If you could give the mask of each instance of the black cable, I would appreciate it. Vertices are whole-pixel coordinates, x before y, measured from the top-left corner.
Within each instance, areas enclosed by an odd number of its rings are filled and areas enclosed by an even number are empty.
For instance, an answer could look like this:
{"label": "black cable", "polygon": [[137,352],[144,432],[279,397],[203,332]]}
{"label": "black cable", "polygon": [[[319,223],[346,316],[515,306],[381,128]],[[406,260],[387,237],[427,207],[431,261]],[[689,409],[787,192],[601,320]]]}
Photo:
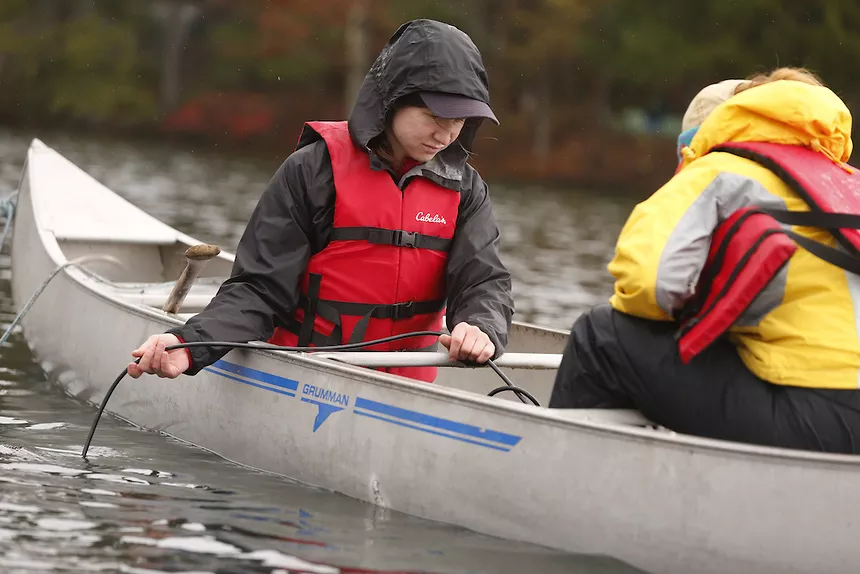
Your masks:
{"label": "black cable", "polygon": [[[183,348],[200,347],[214,347],[247,348],[258,350],[311,352],[347,350],[371,346],[417,336],[440,336],[442,332],[430,331],[416,331],[368,341],[319,347],[282,346],[267,344],[218,341],[214,342],[190,342],[167,346],[164,350],[169,351]],[[515,392],[522,402],[526,403],[526,397],[536,406],[540,406],[538,402],[530,393],[519,387],[514,386],[510,380],[492,360],[486,362],[502,379],[507,385],[493,390],[487,396],[493,396],[498,393],[507,390]],[[94,419],[88,436],[83,448],[81,456],[85,458],[101,416],[114,390],[127,373],[127,367],[117,377],[109,388]],[[134,363],[139,363],[139,357]]]}
{"label": "black cable", "polygon": [[507,385],[499,387],[492,390],[488,393],[488,396],[494,396],[502,392],[509,391],[516,393],[522,400],[522,395],[526,396],[535,406],[540,406],[537,400],[527,391],[523,388],[511,385]]}
{"label": "black cable", "polygon": [[[110,397],[122,379],[124,378],[127,373],[127,367],[119,374],[108,390],[92,423],[90,431],[82,451],[81,457],[86,459],[86,456],[100,418],[107,404]],[[135,363],[138,363],[140,359],[136,359]]]}
{"label": "black cable", "polygon": [[[259,350],[290,351],[315,352],[326,351],[349,350],[411,337],[422,336],[440,336],[442,332],[428,331],[417,331],[369,341],[319,347],[281,346],[277,345],[254,343],[201,342],[182,343],[166,347],[166,351],[184,348],[204,346],[208,347],[227,346],[238,348],[251,348]],[[502,379],[508,386],[515,387],[510,380],[492,360],[488,360],[489,365]],[[526,404],[525,396],[518,391],[514,391],[522,402]],[[535,404],[533,396],[530,401]]]}
{"label": "black cable", "polygon": [[[491,359],[488,364],[499,376],[506,383],[507,387],[515,393],[522,403],[526,403],[524,396],[528,398],[531,402],[537,406],[540,406],[534,397],[527,392],[518,387],[515,386],[510,380]],[[488,396],[495,396],[492,394],[488,394]]]}
{"label": "black cable", "polygon": [[444,333],[433,331],[416,331],[367,341],[318,347],[302,346],[283,346],[257,343],[223,342],[193,342],[181,343],[165,347],[166,351],[182,348],[199,347],[214,347],[249,348],[258,350],[311,352],[347,350],[356,349],[418,336],[439,336]]}

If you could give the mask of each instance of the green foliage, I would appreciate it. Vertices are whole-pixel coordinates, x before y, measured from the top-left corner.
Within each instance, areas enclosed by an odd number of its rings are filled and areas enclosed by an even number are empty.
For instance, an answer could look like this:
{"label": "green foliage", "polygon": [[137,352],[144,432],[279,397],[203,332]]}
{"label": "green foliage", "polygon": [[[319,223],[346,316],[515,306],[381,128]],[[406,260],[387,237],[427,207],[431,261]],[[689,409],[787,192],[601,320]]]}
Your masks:
{"label": "green foliage", "polygon": [[154,116],[156,110],[154,94],[141,82],[137,72],[140,63],[135,39],[124,26],[106,21],[97,16],[91,16],[66,22],[59,37],[59,52],[52,68],[55,74],[52,79],[53,88],[52,111],[97,122],[112,120],[122,123],[131,123]]}
{"label": "green foliage", "polygon": [[128,23],[108,21],[95,14],[77,17],[73,14],[63,18],[54,13],[39,12],[34,2],[3,2],[0,19],[0,81],[5,85],[16,85],[15,92],[4,91],[0,97],[2,105],[13,107],[25,113],[52,113],[94,122],[112,121],[123,124],[150,120],[155,109],[152,89],[141,80],[142,61],[136,45],[136,39]]}
{"label": "green foliage", "polygon": [[860,94],[860,6],[856,0],[829,0],[823,3],[783,2],[776,0],[723,0],[710,2],[621,0],[286,0],[105,0],[78,2],[71,0],[2,0],[0,8],[0,112],[11,109],[102,122],[140,123],[156,119],[163,72],[168,62],[166,8],[195,4],[201,16],[189,22],[180,56],[181,94],[186,100],[202,93],[230,92],[340,98],[349,61],[343,41],[351,10],[359,1],[366,8],[369,60],[400,22],[419,17],[442,19],[468,31],[481,49],[491,74],[494,100],[514,109],[525,96],[551,92],[554,109],[567,110],[599,99],[607,107],[621,108],[661,100],[680,113],[691,95],[705,84],[728,77],[742,77],[781,65],[808,66],[848,100]]}

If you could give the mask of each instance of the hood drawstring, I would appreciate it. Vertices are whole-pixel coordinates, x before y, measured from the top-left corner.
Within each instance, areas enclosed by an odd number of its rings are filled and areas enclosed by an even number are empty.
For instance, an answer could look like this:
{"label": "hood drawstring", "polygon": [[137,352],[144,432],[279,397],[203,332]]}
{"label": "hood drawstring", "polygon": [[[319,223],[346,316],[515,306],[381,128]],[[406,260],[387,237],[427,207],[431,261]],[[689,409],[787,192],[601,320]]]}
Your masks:
{"label": "hood drawstring", "polygon": [[675,169],[674,174],[678,174],[684,167],[697,158],[697,154],[687,145],[683,145],[677,150],[678,161]]}
{"label": "hood drawstring", "polygon": [[810,148],[812,151],[820,153],[826,157],[832,162],[848,173],[853,175],[854,170],[851,166],[840,161],[831,150],[822,146],[817,138],[814,138],[810,143]]}
{"label": "hood drawstring", "polygon": [[696,153],[692,148],[688,146],[684,146],[681,150],[681,154],[684,160],[688,161],[693,161],[698,157]]}
{"label": "hood drawstring", "polygon": [[680,160],[676,168],[676,173],[678,173],[682,168],[690,163],[695,160],[698,156],[694,150],[686,144],[679,150]]}

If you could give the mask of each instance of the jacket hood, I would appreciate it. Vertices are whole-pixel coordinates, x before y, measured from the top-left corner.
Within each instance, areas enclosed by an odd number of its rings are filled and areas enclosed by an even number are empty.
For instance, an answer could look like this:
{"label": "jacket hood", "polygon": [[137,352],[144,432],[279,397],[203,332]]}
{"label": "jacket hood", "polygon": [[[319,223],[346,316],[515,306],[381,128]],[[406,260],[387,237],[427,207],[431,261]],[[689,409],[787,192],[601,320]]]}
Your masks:
{"label": "jacket hood", "polygon": [[[404,23],[391,37],[376,59],[365,77],[348,120],[351,137],[362,149],[367,149],[369,141],[385,131],[387,116],[398,99],[419,91],[434,91],[460,95],[479,100],[489,105],[488,77],[479,51],[468,35],[453,26],[437,21],[422,19]],[[482,121],[476,118],[466,122],[458,139],[462,148],[470,151],[477,131]],[[463,163],[468,156],[460,149]]]}
{"label": "jacket hood", "polygon": [[852,118],[849,109],[836,94],[828,88],[789,80],[781,80],[748,89],[730,98],[715,108],[702,124],[687,148],[682,149],[683,166],[706,154],[714,146],[729,142],[765,142],[804,146],[822,153],[834,161],[847,162],[850,157],[853,145],[851,140]]}

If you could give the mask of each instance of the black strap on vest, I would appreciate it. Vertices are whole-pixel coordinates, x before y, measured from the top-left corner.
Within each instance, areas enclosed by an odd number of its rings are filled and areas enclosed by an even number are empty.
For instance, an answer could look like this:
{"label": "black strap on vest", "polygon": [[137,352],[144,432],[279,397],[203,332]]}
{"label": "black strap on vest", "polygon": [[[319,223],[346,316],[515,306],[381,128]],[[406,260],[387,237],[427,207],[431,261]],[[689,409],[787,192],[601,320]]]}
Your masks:
{"label": "black strap on vest", "polygon": [[766,209],[762,209],[761,211],[770,215],[778,221],[786,224],[799,226],[823,228],[831,230],[840,229],[860,229],[860,215],[847,213],[833,213],[818,211],[797,211]]}
{"label": "black strap on vest", "polygon": [[[781,223],[798,226],[822,228],[831,230],[840,229],[860,229],[860,215],[843,213],[832,213],[822,212],[777,210],[771,209],[754,209],[747,214],[760,213],[769,215]],[[852,253],[848,253],[814,240],[790,230],[785,229],[778,232],[785,234],[801,247],[823,260],[856,275],[860,275],[860,257]]]}
{"label": "black strap on vest", "polygon": [[[840,229],[860,229],[860,215],[843,213],[830,213],[818,211],[796,211],[763,209],[762,212],[772,216],[778,221],[786,224],[807,227],[823,228],[833,231]],[[782,231],[800,246],[819,258],[854,274],[860,275],[860,257],[852,253],[847,253],[789,230]]]}
{"label": "black strap on vest", "polygon": [[787,230],[783,232],[792,239],[800,246],[819,258],[851,273],[860,276],[860,258],[806,237]]}
{"label": "black strap on vest", "polygon": [[439,251],[450,251],[451,239],[400,230],[395,230],[372,227],[341,227],[332,230],[330,240],[363,240],[373,244],[382,244]]}
{"label": "black strap on vest", "polygon": [[[363,340],[371,318],[399,320],[410,318],[416,315],[440,312],[445,306],[445,300],[413,301],[394,304],[375,304],[347,302],[320,299],[319,294],[322,275],[311,273],[309,277],[308,295],[300,298],[299,307],[305,311],[302,322],[292,318],[283,327],[298,335],[298,346],[306,346],[310,343],[319,347],[340,344],[342,336],[342,322],[341,315],[361,316],[352,332],[348,343],[355,343]],[[336,326],[329,336],[313,330],[314,318],[318,315]]]}
{"label": "black strap on vest", "polygon": [[308,346],[312,341],[315,346],[326,346],[340,344],[342,329],[340,315],[327,313],[328,317],[324,317],[335,324],[331,334],[327,337],[313,330],[315,316],[321,311],[319,295],[322,275],[311,273],[309,277],[308,296],[300,298],[299,305],[304,311],[304,320],[300,323],[294,319],[287,325],[288,329],[298,335],[297,345],[303,347]]}
{"label": "black strap on vest", "polygon": [[[840,213],[777,210],[756,208],[749,210],[736,220],[730,229],[726,231],[724,238],[711,264],[704,268],[697,287],[698,294],[691,303],[683,308],[675,318],[682,321],[698,314],[712,287],[713,280],[723,264],[727,248],[733,237],[745,220],[756,213],[769,215],[779,222],[790,225],[831,229],[860,229],[860,215]],[[840,250],[809,238],[787,229],[773,229],[764,233],[746,255],[751,255],[759,243],[766,237],[775,233],[781,233],[792,239],[796,244],[822,260],[860,277],[860,257]],[[676,333],[676,340],[694,325],[694,322]],[[725,291],[734,277],[736,270],[723,288]],[[722,293],[714,301],[718,301]]]}
{"label": "black strap on vest", "polygon": [[[328,336],[312,329],[309,342],[300,340],[301,346],[309,346],[308,342],[312,345],[318,347],[323,347],[340,344],[340,329],[336,327],[332,335],[338,334],[337,341],[332,341],[333,336]],[[294,333],[300,333],[305,323],[306,322],[300,322],[294,318],[290,318],[283,327],[288,331]]]}
{"label": "black strap on vest", "polygon": [[860,215],[845,213],[832,213],[821,210],[804,186],[776,161],[760,153],[751,150],[729,146],[716,146],[709,151],[729,153],[758,163],[775,174],[803,199],[811,211],[796,211],[764,209],[759,210],[773,217],[778,221],[790,225],[828,229],[845,251],[840,250],[803,236],[789,230],[783,232],[800,246],[821,259],[854,274],[860,275],[860,251],[840,230],[845,229],[860,229]]}
{"label": "black strap on vest", "polygon": [[[800,197],[809,207],[811,212],[827,216],[834,215],[847,216],[851,217],[852,214],[831,214],[821,210],[803,185],[792,176],[789,172],[773,159],[762,154],[748,149],[732,147],[731,145],[717,145],[708,152],[724,152],[756,162],[774,173]],[[860,250],[839,230],[844,228],[853,229],[860,229],[856,224],[834,226],[830,224],[813,224],[812,227],[820,227],[830,229],[839,244],[849,253],[856,256],[860,256]],[[794,225],[806,225],[802,223],[791,223],[787,221],[782,222]],[[800,213],[783,211],[782,213]]]}
{"label": "black strap on vest", "polygon": [[318,314],[331,322],[335,313],[356,316],[366,316],[379,319],[390,319],[397,320],[410,318],[419,314],[425,314],[437,312],[444,308],[445,300],[414,301],[393,304],[376,304],[345,302],[319,299],[318,304]]}

